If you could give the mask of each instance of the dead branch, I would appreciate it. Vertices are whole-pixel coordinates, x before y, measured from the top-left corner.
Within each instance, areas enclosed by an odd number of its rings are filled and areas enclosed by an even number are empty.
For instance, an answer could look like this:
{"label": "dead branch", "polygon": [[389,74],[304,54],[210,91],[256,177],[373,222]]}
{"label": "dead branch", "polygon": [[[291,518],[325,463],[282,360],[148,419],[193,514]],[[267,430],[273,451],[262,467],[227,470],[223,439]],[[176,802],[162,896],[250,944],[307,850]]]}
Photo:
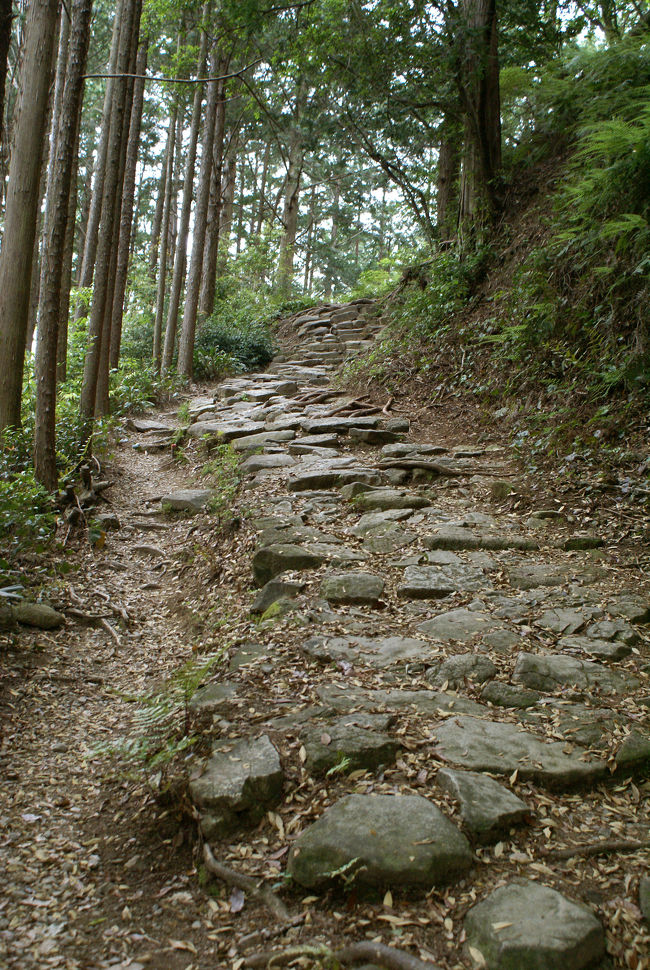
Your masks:
{"label": "dead branch", "polygon": [[382,409],[382,413],[387,414],[388,414],[394,400],[394,396],[390,396],[388,400]]}
{"label": "dead branch", "polygon": [[361,942],[351,944],[334,952],[325,946],[300,946],[278,951],[268,950],[253,954],[244,960],[244,966],[248,968],[268,968],[285,966],[300,957],[305,956],[332,960],[347,966],[369,962],[386,970],[437,970],[436,966],[428,961],[423,961],[405,952],[381,943]]}
{"label": "dead branch", "polygon": [[263,927],[262,929],[253,931],[243,936],[238,939],[238,947],[243,948],[261,943],[277,937],[291,929],[304,923],[307,913],[303,912],[292,917],[285,923],[277,927]]}
{"label": "dead branch", "polygon": [[621,852],[632,852],[644,849],[650,848],[650,840],[643,841],[629,840],[605,840],[600,842],[582,844],[564,848],[544,850],[540,853],[543,858],[559,860],[568,859],[579,856],[584,857]]}
{"label": "dead branch", "polygon": [[205,843],[203,847],[204,862],[207,870],[217,878],[229,885],[247,892],[256,897],[279,919],[285,922],[290,921],[290,914],[284,903],[280,899],[272,890],[263,887],[258,880],[235,871],[217,861],[209,845]]}

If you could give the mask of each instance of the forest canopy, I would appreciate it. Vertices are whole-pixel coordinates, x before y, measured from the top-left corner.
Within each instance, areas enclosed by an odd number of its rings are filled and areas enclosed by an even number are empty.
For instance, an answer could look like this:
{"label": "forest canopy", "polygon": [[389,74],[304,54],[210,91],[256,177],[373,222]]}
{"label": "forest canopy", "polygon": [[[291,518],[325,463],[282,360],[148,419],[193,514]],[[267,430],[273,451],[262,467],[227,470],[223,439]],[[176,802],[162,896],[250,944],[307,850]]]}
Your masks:
{"label": "forest canopy", "polygon": [[601,359],[601,386],[642,386],[647,376],[650,170],[650,8],[647,2],[589,2],[362,0],[175,2],[168,0],[32,0],[20,4],[0,0],[0,431],[3,435],[2,486],[10,491],[17,476],[52,493],[89,455],[113,417],[184,382],[265,364],[273,353],[269,323],[298,306],[354,295],[378,295],[395,286],[405,265],[426,265],[435,282],[422,309],[428,334],[459,307],[483,269],[494,239],[512,216],[522,184],[549,170],[547,232],[519,268],[517,310],[500,313],[485,334],[493,343],[520,350],[541,343],[569,348],[575,360]]}

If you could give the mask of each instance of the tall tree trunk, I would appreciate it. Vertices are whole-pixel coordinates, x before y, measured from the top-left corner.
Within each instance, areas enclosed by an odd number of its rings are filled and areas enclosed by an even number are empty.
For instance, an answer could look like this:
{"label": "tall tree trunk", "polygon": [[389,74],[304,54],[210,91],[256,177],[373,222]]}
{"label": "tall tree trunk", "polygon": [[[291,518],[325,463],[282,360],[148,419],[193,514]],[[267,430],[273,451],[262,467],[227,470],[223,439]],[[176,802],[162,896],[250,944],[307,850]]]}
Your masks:
{"label": "tall tree trunk", "polygon": [[[193,360],[196,325],[205,243],[212,168],[217,106],[219,98],[219,83],[213,80],[207,86],[201,166],[193,229],[191,260],[188,275],[182,326],[179,340],[178,373],[191,380],[193,373]],[[210,59],[212,68],[218,73],[219,58],[215,57]]]}
{"label": "tall tree trunk", "polygon": [[458,211],[458,186],[460,163],[460,141],[458,129],[454,121],[446,117],[443,121],[441,128],[437,178],[437,223],[440,243],[449,243],[455,235],[456,231]]}
{"label": "tall tree trunk", "polygon": [[222,274],[225,270],[228,261],[230,240],[233,217],[234,199],[236,180],[238,133],[234,132],[231,137],[230,143],[225,161],[225,172],[220,225],[219,230],[219,245],[217,265],[217,275]]}
{"label": "tall tree trunk", "polygon": [[[95,414],[95,401],[97,390],[107,305],[112,305],[112,292],[109,292],[115,216],[115,199],[118,192],[127,82],[125,77],[115,78],[111,88],[113,93],[111,109],[103,119],[103,125],[107,125],[108,133],[102,132],[101,142],[106,141],[106,164],[102,179],[103,187],[100,220],[101,232],[97,232],[97,249],[92,300],[80,403],[81,415],[84,422],[84,435],[90,435]],[[121,35],[118,39],[118,54],[115,73],[122,75],[128,73],[134,22],[136,14],[136,0],[120,0],[115,14]],[[101,175],[98,169],[96,179]]]}
{"label": "tall tree trunk", "polygon": [[12,0],[0,0],[0,144],[2,144],[3,138],[3,127],[6,81],[8,62],[8,57],[11,39],[12,16]]}
{"label": "tall tree trunk", "polygon": [[69,196],[68,212],[64,244],[58,331],[57,344],[57,358],[56,381],[60,383],[66,380],[67,369],[68,332],[70,311],[70,296],[72,280],[72,265],[74,249],[75,225],[78,195],[78,179],[76,175],[78,168],[78,146],[81,115],[81,110],[78,118],[75,155],[73,163],[73,178]]}
{"label": "tall tree trunk", "polygon": [[[198,139],[201,117],[201,109],[203,97],[203,84],[196,84],[185,173],[182,204],[168,309],[162,364],[162,373],[166,374],[171,369],[175,346],[179,307],[187,254],[187,247]],[[197,71],[198,78],[204,75],[207,53],[207,32],[202,28]],[[203,9],[203,18],[207,18],[208,8],[207,3]]]}
{"label": "tall tree trunk", "polygon": [[82,276],[82,257],[85,246],[92,194],[92,188],[95,158],[90,142],[84,161],[84,168],[85,174],[83,184],[83,190],[80,209],[78,231],[75,236],[75,251],[79,254],[76,266],[76,285],[80,287]]}
{"label": "tall tree trunk", "polygon": [[125,36],[128,54],[123,103],[124,108],[119,139],[119,153],[118,172],[113,205],[112,232],[108,281],[105,306],[95,404],[95,415],[104,416],[110,412],[109,387],[110,369],[111,335],[114,307],[122,208],[126,169],[126,161],[131,117],[133,109],[134,78],[139,40],[140,20],[142,8],[142,0],[135,0],[135,9],[130,33]]}
{"label": "tall tree trunk", "polygon": [[56,151],[52,163],[48,201],[45,219],[45,239],[36,360],[36,409],[34,458],[36,478],[49,490],[55,490],[58,479],[56,464],[55,430],[57,342],[61,301],[61,288],[65,241],[79,117],[81,107],[85,67],[90,34],[92,0],[74,0],[65,85],[60,103],[59,117],[53,121],[57,128],[55,137]]}
{"label": "tall tree trunk", "polygon": [[37,229],[37,212],[42,150],[45,134],[49,86],[58,12],[58,0],[32,0],[28,11],[19,101],[19,113],[14,126],[14,145],[11,157],[2,246],[0,250],[0,400],[0,429],[20,425],[20,411],[33,250]]}
{"label": "tall tree trunk", "polygon": [[[115,99],[115,91],[124,87],[124,80],[112,77],[107,80],[103,107],[100,137],[94,165],[94,176],[84,240],[84,246],[79,277],[79,286],[86,288],[92,285],[97,253],[98,237],[104,194],[104,183],[109,145],[111,114]],[[120,56],[120,36],[124,12],[129,4],[129,0],[118,0],[115,10],[109,59],[107,74],[112,75],[118,74],[118,60]],[[81,300],[77,316],[84,316],[88,309]],[[122,56],[120,63],[125,63]]]}
{"label": "tall tree trunk", "polygon": [[[160,257],[158,263],[158,271],[156,304],[153,337],[153,362],[156,372],[160,374],[161,360],[162,326],[167,273],[170,213],[171,209],[172,191],[174,187],[174,156],[176,145],[176,129],[178,106],[175,102],[172,107],[169,130],[170,136],[167,143],[165,161],[165,191],[163,203],[160,244]],[[178,154],[180,154],[180,147],[177,148]]]}
{"label": "tall tree trunk", "polygon": [[311,188],[310,201],[310,214],[306,241],[303,288],[305,293],[309,293],[310,270],[312,259],[312,246],[316,217],[316,184],[314,183]]}
{"label": "tall tree trunk", "polygon": [[257,235],[259,236],[261,233],[266,205],[266,190],[270,158],[270,142],[266,141],[262,169],[262,173],[259,200],[259,206],[257,224]]}
{"label": "tall tree trunk", "polygon": [[167,257],[169,270],[171,273],[175,261],[176,245],[178,233],[178,211],[179,193],[182,187],[181,180],[181,173],[183,158],[184,109],[182,105],[178,111],[175,143],[176,147],[176,152],[174,160],[173,177],[170,214],[168,231],[169,235]]}
{"label": "tall tree trunk", "polygon": [[[214,306],[222,199],[226,110],[226,80],[221,80],[216,83],[219,85],[216,121],[213,149],[213,161],[205,247],[198,315],[199,324],[211,314]],[[230,60],[229,56],[224,56],[219,60],[217,74],[221,77],[228,72]]]}
{"label": "tall tree trunk", "polygon": [[289,292],[293,278],[293,267],[296,235],[298,219],[300,184],[303,160],[301,133],[296,123],[293,128],[290,137],[288,166],[285,187],[284,209],[282,220],[284,228],[284,233],[281,241],[278,274],[278,284],[280,291]]}
{"label": "tall tree trunk", "polygon": [[[119,365],[124,303],[128,270],[133,219],[137,160],[140,138],[144,96],[144,78],[140,77],[134,80],[133,97],[133,104],[130,121],[125,163],[124,184],[119,231],[116,277],[112,313],[110,355],[110,367],[115,368]],[[148,39],[145,39],[138,50],[135,73],[140,76],[145,74],[147,63]]]}
{"label": "tall tree trunk", "polygon": [[464,145],[460,197],[459,225],[464,238],[470,237],[494,219],[499,207],[498,193],[496,181],[501,165],[501,134],[498,42],[496,0],[463,0],[466,31],[464,58],[459,74],[459,89],[464,115]]}
{"label": "tall tree trunk", "polygon": [[243,157],[240,170],[239,191],[237,205],[237,224],[235,236],[235,250],[237,255],[240,255],[243,239],[244,210],[246,193],[246,168]]}
{"label": "tall tree trunk", "polygon": [[324,295],[326,300],[331,300],[336,270],[336,262],[335,255],[339,229],[340,210],[339,206],[340,202],[340,180],[338,176],[333,183],[332,227],[330,235],[330,242],[325,275],[325,280]]}

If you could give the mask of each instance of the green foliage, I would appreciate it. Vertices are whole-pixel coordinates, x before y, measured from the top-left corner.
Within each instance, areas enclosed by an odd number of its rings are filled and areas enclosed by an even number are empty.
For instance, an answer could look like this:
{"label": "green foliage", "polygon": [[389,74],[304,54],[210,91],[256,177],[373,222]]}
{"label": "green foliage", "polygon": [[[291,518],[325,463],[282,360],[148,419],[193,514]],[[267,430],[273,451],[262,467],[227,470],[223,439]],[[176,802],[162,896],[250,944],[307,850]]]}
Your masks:
{"label": "green foliage", "polygon": [[218,513],[222,517],[230,517],[232,513],[232,507],[239,483],[239,456],[231,445],[222,443],[211,449],[211,458],[203,467],[203,475],[210,478],[213,495],[209,504],[210,511]]}
{"label": "green foliage", "polygon": [[38,550],[53,535],[55,527],[55,512],[51,498],[44,488],[34,479],[33,471],[29,464],[29,440],[24,429],[18,431],[6,429],[0,437],[0,520],[2,524],[2,538],[0,548],[0,585],[4,585],[17,559],[27,550]]}
{"label": "green foliage", "polygon": [[198,738],[192,731],[192,715],[190,703],[198,688],[217,664],[221,662],[227,647],[224,646],[220,651],[200,661],[194,658],[186,662],[170,676],[160,688],[142,695],[132,695],[125,698],[136,705],[128,734],[98,748],[96,753],[110,756],[119,761],[126,774],[130,776],[144,773],[150,781],[163,789],[174,766],[189,749],[196,744]]}

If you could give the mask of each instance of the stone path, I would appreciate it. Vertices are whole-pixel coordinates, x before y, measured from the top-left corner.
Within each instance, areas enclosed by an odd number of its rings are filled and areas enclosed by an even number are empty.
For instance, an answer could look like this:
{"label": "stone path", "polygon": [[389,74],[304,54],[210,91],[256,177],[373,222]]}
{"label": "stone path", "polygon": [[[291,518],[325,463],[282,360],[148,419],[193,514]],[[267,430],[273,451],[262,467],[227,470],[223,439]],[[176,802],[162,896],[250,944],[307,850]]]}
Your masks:
{"label": "stone path", "polygon": [[[287,874],[296,885],[318,893],[350,885],[384,891],[404,886],[422,894],[437,886],[477,883],[463,921],[452,929],[457,966],[573,968],[601,965],[606,953],[603,917],[608,901],[572,879],[570,865],[538,861],[548,847],[619,838],[647,838],[647,805],[635,825],[621,826],[607,807],[611,789],[638,795],[650,760],[647,714],[649,597],[635,587],[606,594],[607,557],[595,553],[607,536],[577,533],[559,514],[541,509],[521,518],[500,512],[488,499],[496,479],[509,477],[508,455],[502,451],[412,439],[406,417],[364,406],[334,389],[330,380],[343,359],[368,350],[379,327],[367,304],[310,311],[296,321],[298,348],[277,357],[267,372],[228,380],[219,387],[216,399],[193,402],[191,434],[231,444],[242,456],[256,539],[252,560],[251,610],[260,615],[250,662],[232,670],[215,706],[215,750],[191,786],[205,835],[213,845],[232,837],[233,828],[288,800],[302,809],[289,824]],[[245,732],[230,718],[260,671],[267,681],[268,715]],[[278,681],[286,686],[287,676],[321,685],[313,699],[278,717]],[[329,771],[339,791],[305,812],[312,779]],[[490,878],[485,869],[496,842],[495,856],[512,860]],[[591,824],[579,816],[580,790],[588,792]],[[208,699],[214,686],[206,685],[196,697]],[[627,898],[634,907],[634,882]]]}
{"label": "stone path", "polygon": [[[648,707],[650,594],[644,577],[620,567],[625,553],[603,533],[582,531],[553,507],[517,509],[503,500],[519,473],[510,453],[490,442],[444,440],[411,430],[408,414],[368,406],[337,389],[336,372],[348,355],[368,353],[381,326],[369,302],[306,311],[268,371],[226,380],[213,393],[190,401],[188,437],[209,449],[228,442],[238,457],[242,486],[237,505],[248,510],[227,544],[216,534],[212,489],[166,455],[177,420],[131,419],[125,445],[134,464],[119,488],[133,500],[127,516],[122,495],[104,550],[79,552],[88,590],[104,589],[129,612],[119,648],[103,628],[72,627],[69,609],[60,646],[55,638],[61,617],[31,610],[16,618],[42,632],[38,645],[47,665],[35,687],[22,675],[15,680],[16,717],[25,716],[8,740],[15,815],[0,854],[13,883],[6,908],[0,898],[0,957],[13,967],[242,969],[260,948],[297,949],[294,966],[328,966],[300,947],[382,941],[434,968],[643,970],[648,967],[650,896],[647,850],[623,845],[648,842],[650,737]],[[275,889],[291,912],[285,925],[252,895],[221,886],[209,897],[197,880],[192,857],[178,848],[179,820],[166,810],[152,823],[145,795],[140,808],[128,783],[104,784],[105,766],[92,747],[126,728],[130,715],[127,694],[143,692],[180,661],[215,646],[228,647],[222,663],[212,667],[189,704],[204,745],[187,759],[190,805],[216,858]],[[70,766],[70,789],[54,797],[60,764]],[[52,723],[63,738],[49,762]],[[191,573],[192,557],[205,559],[205,571]]]}

